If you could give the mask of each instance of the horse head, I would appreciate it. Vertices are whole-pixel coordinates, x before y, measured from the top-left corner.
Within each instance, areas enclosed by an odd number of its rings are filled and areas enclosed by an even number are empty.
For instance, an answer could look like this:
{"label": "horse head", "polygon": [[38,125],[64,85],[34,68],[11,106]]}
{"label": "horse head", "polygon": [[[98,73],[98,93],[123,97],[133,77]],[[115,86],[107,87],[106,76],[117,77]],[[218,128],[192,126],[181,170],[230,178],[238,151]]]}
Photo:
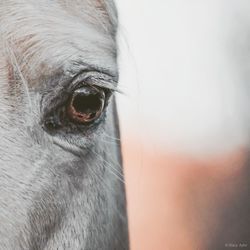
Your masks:
{"label": "horse head", "polygon": [[108,249],[128,249],[127,229],[124,186],[121,162],[119,131],[115,99],[118,79],[116,34],[117,28],[117,13],[114,3],[110,0],[54,0],[5,0],[0,3],[0,153],[0,244],[2,249]]}

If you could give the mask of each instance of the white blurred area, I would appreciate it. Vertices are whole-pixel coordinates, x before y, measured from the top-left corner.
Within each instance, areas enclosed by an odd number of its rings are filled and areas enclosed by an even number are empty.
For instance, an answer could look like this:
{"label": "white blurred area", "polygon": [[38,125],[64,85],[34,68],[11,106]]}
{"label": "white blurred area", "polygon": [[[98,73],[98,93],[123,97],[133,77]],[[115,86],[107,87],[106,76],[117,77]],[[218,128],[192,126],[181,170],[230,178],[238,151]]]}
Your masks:
{"label": "white blurred area", "polygon": [[246,0],[148,0],[116,0],[120,17],[120,68],[121,72],[120,87],[124,94],[119,96],[118,100],[122,131],[125,137],[128,134],[136,139],[141,137],[144,143],[151,143],[157,147],[163,147],[169,150],[191,153],[215,153],[229,151],[242,146],[246,146],[249,140],[249,131],[250,57],[250,2]]}

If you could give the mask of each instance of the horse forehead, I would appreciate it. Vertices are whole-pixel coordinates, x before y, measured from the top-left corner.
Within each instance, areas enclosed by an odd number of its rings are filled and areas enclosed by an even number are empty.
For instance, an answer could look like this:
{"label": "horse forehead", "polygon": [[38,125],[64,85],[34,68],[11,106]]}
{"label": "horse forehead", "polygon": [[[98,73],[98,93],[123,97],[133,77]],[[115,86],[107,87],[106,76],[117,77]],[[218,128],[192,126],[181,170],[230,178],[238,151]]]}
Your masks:
{"label": "horse forehead", "polygon": [[[53,9],[58,11],[60,8],[65,10],[66,11],[70,11],[74,8],[74,15],[78,14],[79,13],[83,14],[92,15],[94,14],[91,10],[95,9],[102,12],[109,12],[111,8],[112,9],[115,10],[114,7],[112,0],[5,0],[0,2],[0,10],[1,10],[13,7],[27,7],[31,8],[34,7],[37,9],[43,9],[46,7],[49,9]],[[56,16],[59,12],[53,12]]]}
{"label": "horse forehead", "polygon": [[51,65],[62,64],[71,60],[75,60],[77,56],[84,58],[91,64],[99,63],[101,67],[108,63],[112,69],[117,66],[115,58],[116,52],[116,44],[115,37],[111,31],[112,22],[109,21],[109,14],[100,7],[103,2],[100,0],[93,1],[87,0],[75,0],[71,1],[65,0],[58,0],[54,1],[48,0],[27,0],[19,1],[7,0],[0,3],[0,22],[1,26],[0,31],[1,35],[0,44],[12,43],[13,46],[20,50],[20,57],[25,58],[26,63],[33,64],[32,68],[36,68],[37,62],[45,63]]}
{"label": "horse forehead", "polygon": [[[75,0],[71,1],[67,0],[11,0],[7,0],[0,3],[0,15],[1,31],[2,35],[7,35],[19,34],[18,30],[22,33],[22,37],[43,32],[43,34],[47,34],[47,39],[51,35],[71,35],[75,33],[81,33],[85,31],[85,35],[88,32],[89,37],[98,36],[98,33],[104,36],[110,35],[110,28],[115,24],[110,21],[115,15],[112,15],[112,11],[108,11],[110,5],[106,5],[103,1],[99,0],[92,1],[88,0]],[[85,41],[88,37],[88,36],[85,36]]]}

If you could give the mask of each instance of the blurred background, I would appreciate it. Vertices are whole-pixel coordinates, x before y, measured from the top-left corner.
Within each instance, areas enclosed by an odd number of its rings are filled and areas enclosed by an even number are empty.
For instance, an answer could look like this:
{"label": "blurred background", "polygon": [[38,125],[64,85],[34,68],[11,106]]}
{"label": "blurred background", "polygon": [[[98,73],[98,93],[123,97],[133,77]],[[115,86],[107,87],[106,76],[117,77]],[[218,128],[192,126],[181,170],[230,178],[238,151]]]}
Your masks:
{"label": "blurred background", "polygon": [[120,87],[123,94],[118,95],[118,102],[121,127],[122,143],[127,191],[131,246],[132,250],[182,250],[207,249],[218,250],[230,247],[250,249],[249,212],[249,171],[247,167],[249,143],[249,108],[250,30],[250,2],[243,0],[194,0],[190,1],[180,0],[116,0],[120,17],[119,43]]}

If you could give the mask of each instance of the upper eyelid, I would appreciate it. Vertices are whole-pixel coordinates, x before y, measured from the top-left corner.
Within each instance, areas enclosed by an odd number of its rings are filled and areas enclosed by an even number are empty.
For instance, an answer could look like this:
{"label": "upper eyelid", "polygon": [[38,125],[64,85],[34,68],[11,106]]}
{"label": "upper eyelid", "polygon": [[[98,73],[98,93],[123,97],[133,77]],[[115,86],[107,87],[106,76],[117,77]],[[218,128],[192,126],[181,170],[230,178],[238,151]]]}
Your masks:
{"label": "upper eyelid", "polygon": [[97,71],[85,71],[73,77],[72,83],[71,83],[73,88],[76,88],[81,87],[85,84],[93,85],[99,87],[109,90],[113,92],[121,92],[117,86],[117,79],[116,79],[112,76],[101,73]]}

